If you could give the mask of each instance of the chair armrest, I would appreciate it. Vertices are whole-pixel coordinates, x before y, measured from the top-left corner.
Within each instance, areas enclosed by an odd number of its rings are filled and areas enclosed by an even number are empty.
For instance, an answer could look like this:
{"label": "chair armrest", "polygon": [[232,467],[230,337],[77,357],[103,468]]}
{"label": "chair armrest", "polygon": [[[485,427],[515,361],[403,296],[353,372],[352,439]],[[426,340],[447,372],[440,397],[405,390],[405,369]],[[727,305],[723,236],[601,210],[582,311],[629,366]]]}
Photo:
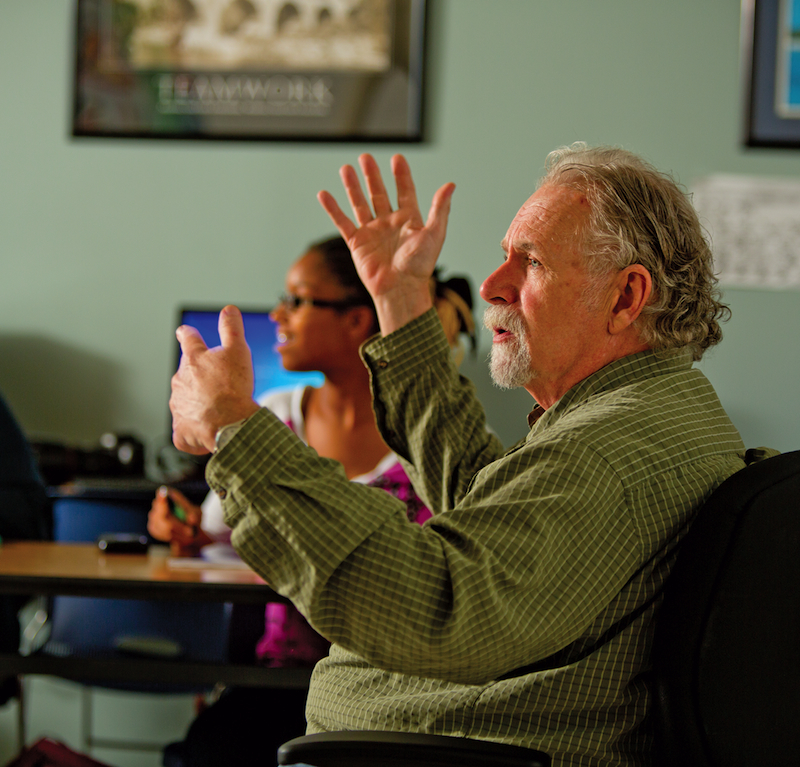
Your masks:
{"label": "chair armrest", "polygon": [[304,763],[320,767],[410,767],[485,767],[490,764],[494,767],[550,767],[550,757],[542,752],[513,745],[456,737],[425,734],[376,731],[349,731],[311,734],[294,739],[282,745],[278,752],[278,765]]}

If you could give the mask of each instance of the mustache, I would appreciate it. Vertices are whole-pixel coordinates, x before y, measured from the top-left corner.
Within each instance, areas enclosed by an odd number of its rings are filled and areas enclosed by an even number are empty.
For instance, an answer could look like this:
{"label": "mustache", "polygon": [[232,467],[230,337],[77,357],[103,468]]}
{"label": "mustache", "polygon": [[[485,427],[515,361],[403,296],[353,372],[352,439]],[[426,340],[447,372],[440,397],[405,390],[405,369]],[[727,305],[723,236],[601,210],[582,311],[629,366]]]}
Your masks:
{"label": "mustache", "polygon": [[484,325],[487,329],[492,330],[499,328],[509,331],[518,337],[525,337],[526,333],[526,328],[522,319],[516,311],[509,307],[502,305],[491,304],[485,309],[483,319]]}

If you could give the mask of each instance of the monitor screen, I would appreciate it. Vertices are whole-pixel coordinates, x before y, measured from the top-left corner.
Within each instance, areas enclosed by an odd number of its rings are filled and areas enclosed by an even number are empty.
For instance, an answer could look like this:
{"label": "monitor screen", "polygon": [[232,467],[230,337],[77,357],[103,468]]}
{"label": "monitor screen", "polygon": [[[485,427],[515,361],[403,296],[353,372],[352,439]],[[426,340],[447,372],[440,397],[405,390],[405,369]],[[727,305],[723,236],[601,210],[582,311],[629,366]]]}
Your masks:
{"label": "monitor screen", "polygon": [[[319,386],[323,381],[322,373],[315,372],[291,372],[283,368],[280,354],[276,350],[276,324],[269,316],[269,309],[261,310],[242,310],[246,339],[252,354],[255,378],[254,394],[257,400],[263,393],[271,390],[291,388],[303,384]],[[190,325],[198,330],[209,347],[220,345],[218,322],[220,307],[212,309],[181,309],[178,324]],[[180,349],[178,349],[178,361],[180,358]]]}

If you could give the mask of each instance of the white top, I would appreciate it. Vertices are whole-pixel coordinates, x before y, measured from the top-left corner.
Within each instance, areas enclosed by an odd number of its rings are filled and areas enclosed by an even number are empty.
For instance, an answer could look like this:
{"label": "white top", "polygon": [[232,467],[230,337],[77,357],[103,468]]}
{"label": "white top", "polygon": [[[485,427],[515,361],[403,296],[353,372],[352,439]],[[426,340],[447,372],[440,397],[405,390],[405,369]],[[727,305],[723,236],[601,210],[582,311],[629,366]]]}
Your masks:
{"label": "white top", "polygon": [[[284,423],[289,423],[298,437],[307,444],[302,405],[306,390],[311,387],[303,385],[290,389],[268,391],[258,398],[258,404],[269,409]],[[228,541],[230,537],[230,530],[224,522],[221,501],[215,492],[210,491],[201,505],[202,511],[201,527],[210,537],[220,541]],[[351,481],[368,484],[387,471],[398,461],[397,455],[390,451],[371,471],[353,478]]]}

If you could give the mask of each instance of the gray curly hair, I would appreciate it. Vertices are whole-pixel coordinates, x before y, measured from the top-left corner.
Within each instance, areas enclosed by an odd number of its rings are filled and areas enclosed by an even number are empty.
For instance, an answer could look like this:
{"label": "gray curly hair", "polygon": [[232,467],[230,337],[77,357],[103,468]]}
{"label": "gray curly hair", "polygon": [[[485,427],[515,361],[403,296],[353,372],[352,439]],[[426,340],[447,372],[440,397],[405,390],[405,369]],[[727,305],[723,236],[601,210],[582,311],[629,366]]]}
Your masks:
{"label": "gray curly hair", "polygon": [[610,274],[638,263],[648,269],[653,281],[653,290],[650,300],[637,321],[641,338],[654,350],[665,351],[689,347],[695,360],[723,338],[720,323],[731,315],[729,308],[721,302],[710,248],[689,197],[669,175],[662,173],[633,153],[614,147],[590,147],[581,142],[550,152],[546,162],[546,173],[539,183],[571,187],[586,195],[591,210],[589,220],[582,234],[587,264],[592,280],[587,290],[587,301],[600,294]]}

